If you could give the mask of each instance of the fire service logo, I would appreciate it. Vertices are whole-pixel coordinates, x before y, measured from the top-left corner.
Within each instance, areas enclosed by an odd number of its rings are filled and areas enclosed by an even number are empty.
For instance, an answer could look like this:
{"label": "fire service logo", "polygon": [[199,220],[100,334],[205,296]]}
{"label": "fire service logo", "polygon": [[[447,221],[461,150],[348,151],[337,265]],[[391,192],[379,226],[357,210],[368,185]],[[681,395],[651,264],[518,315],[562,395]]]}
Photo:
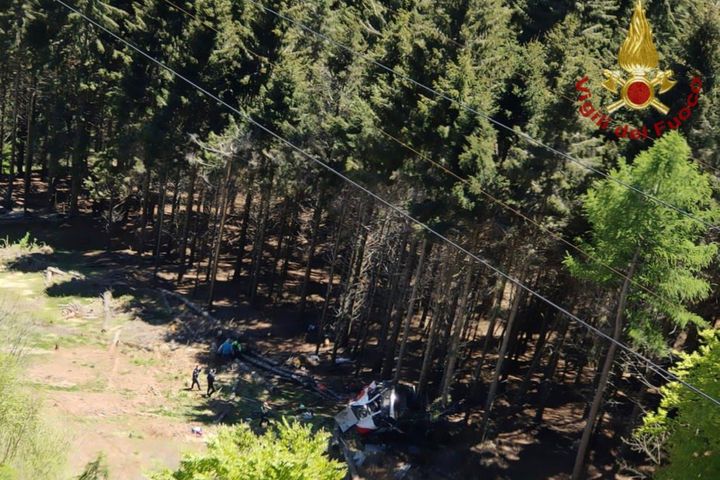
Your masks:
{"label": "fire service logo", "polygon": [[646,140],[652,135],[659,138],[665,131],[677,129],[691,117],[693,110],[697,107],[702,86],[702,80],[698,77],[693,78],[690,84],[691,92],[688,96],[686,104],[672,117],[668,117],[669,107],[663,103],[660,97],[674,88],[677,83],[673,78],[673,71],[659,69],[659,56],[653,41],[652,29],[647,19],[641,0],[637,1],[627,37],[620,48],[618,62],[624,72],[605,70],[602,86],[616,96],[617,100],[606,106],[606,113],[595,107],[591,100],[592,94],[587,85],[589,78],[585,76],[576,83],[580,114],[589,119],[601,130],[605,131],[610,129],[613,122],[611,115],[622,109],[641,111],[652,108],[666,117],[652,125],[645,125],[639,128],[623,125],[614,128],[613,132],[619,138],[629,138],[635,140]]}

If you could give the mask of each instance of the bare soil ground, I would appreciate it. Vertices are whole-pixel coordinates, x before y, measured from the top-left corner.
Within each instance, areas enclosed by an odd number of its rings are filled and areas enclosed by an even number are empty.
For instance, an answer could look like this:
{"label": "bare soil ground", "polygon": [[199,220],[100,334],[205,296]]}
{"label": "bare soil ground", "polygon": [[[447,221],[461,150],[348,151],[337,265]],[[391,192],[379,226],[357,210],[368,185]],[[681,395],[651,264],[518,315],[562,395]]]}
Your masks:
{"label": "bare soil ground", "polygon": [[112,342],[107,346],[80,346],[55,350],[42,355],[33,356],[27,375],[28,381],[44,392],[46,409],[50,415],[57,418],[68,434],[66,438],[70,444],[69,469],[73,472],[78,472],[101,452],[106,455],[113,479],[141,479],[144,473],[162,467],[177,467],[182,452],[202,450],[204,438],[192,435],[191,426],[202,426],[208,434],[212,429],[186,418],[183,409],[202,409],[206,401],[199,392],[188,392],[181,374],[192,370],[197,352],[195,348],[183,347],[172,350],[165,348],[162,331],[153,332],[157,338],[157,342],[148,342],[148,334],[142,340],[152,351],[140,350],[124,343],[131,332],[136,333],[139,328],[163,331],[163,327],[150,327],[140,322],[132,322],[123,327],[119,345]]}

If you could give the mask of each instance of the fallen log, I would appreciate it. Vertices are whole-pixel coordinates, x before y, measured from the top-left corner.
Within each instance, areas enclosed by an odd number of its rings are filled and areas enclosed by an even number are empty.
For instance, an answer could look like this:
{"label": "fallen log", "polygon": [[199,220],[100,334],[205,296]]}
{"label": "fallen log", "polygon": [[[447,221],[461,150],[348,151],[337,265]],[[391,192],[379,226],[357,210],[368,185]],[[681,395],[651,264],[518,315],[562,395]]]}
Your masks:
{"label": "fallen log", "polygon": [[213,317],[206,311],[181,295],[175,292],[170,291],[165,289],[159,289],[159,291],[179,301],[189,308],[191,311],[207,320],[218,322],[218,320]]}
{"label": "fallen log", "polygon": [[46,274],[53,274],[61,276],[69,276],[75,279],[84,280],[86,277],[80,273],[72,271],[66,272],[58,268],[50,266],[46,268]]}

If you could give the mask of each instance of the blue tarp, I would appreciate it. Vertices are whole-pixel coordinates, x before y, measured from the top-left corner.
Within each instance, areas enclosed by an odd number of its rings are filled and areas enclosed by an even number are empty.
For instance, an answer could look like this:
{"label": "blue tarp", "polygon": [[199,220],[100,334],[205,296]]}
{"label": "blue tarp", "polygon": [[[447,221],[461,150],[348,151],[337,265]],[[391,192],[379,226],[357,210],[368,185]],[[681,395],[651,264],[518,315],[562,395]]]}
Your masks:
{"label": "blue tarp", "polygon": [[230,339],[226,339],[226,340],[218,349],[218,354],[229,357],[233,355],[233,347],[232,343]]}

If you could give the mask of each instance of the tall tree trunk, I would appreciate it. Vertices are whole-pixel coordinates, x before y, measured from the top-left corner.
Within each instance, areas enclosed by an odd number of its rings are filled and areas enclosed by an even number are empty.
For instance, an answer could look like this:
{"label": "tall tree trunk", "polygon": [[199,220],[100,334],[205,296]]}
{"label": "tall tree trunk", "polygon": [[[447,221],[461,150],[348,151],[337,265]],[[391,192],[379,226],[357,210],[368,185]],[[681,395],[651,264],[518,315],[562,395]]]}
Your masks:
{"label": "tall tree trunk", "polygon": [[[444,295],[440,292],[435,293],[435,299],[431,310],[429,331],[422,362],[417,388],[418,396],[422,398],[426,391],[434,355],[437,335],[442,322],[442,318],[444,314]],[[441,275],[441,280],[438,285],[447,285],[450,279],[450,262],[446,262]]]}
{"label": "tall tree trunk", "polygon": [[220,221],[215,248],[211,260],[212,264],[207,306],[211,308],[214,300],[215,286],[216,279],[222,242],[227,215],[228,205],[230,197],[232,166],[232,159],[227,157],[225,175],[223,183],[223,197],[221,203],[221,210]]}
{"label": "tall tree trunk", "polygon": [[173,196],[171,202],[171,210],[170,217],[168,222],[169,226],[168,230],[169,232],[168,236],[169,240],[165,252],[166,257],[169,257],[173,253],[173,248],[176,244],[177,234],[177,226],[176,217],[180,202],[180,186],[181,172],[179,168],[173,182]]}
{"label": "tall tree trunk", "polygon": [[205,245],[202,251],[202,258],[208,257],[208,260],[205,271],[205,280],[206,284],[210,281],[210,277],[213,265],[213,254],[218,237],[217,236],[219,220],[221,212],[221,204],[223,193],[223,187],[221,182],[221,185],[215,189],[209,214],[210,222],[207,237],[211,240],[209,244]]}
{"label": "tall tree trunk", "polygon": [[206,201],[206,189],[202,183],[198,200],[198,206],[193,224],[193,235],[190,247],[190,255],[188,259],[188,268],[191,268],[196,262],[198,254],[198,241],[201,228],[200,228],[204,210],[204,205]]}
{"label": "tall tree trunk", "polygon": [[356,284],[359,280],[362,272],[363,261],[365,257],[366,246],[369,235],[368,229],[363,228],[366,222],[372,214],[370,209],[366,209],[361,215],[358,225],[358,235],[354,244],[353,253],[349,267],[339,313],[339,321],[337,324],[331,358],[333,364],[335,364],[337,357],[338,349],[346,343],[349,333],[352,329],[352,316],[354,304],[356,297]]}
{"label": "tall tree trunk", "polygon": [[149,219],[150,197],[151,169],[149,164],[145,161],[145,175],[143,176],[142,191],[141,222],[141,223],[138,241],[138,253],[141,257],[145,251],[145,239],[146,231]]}
{"label": "tall tree trunk", "polygon": [[[272,191],[271,183],[269,183],[264,189],[261,202],[261,208],[259,213],[260,217],[253,247],[252,258],[253,262],[249,288],[248,293],[251,303],[255,302],[258,288],[260,274],[263,261],[263,254],[267,222],[269,214]],[[268,181],[272,182],[272,178]]]}
{"label": "tall tree trunk", "polygon": [[275,287],[278,275],[278,264],[280,263],[283,251],[283,247],[285,243],[288,229],[287,221],[290,200],[286,197],[283,203],[280,215],[279,223],[281,227],[278,237],[278,241],[273,258],[268,286],[268,299],[274,299]]}
{"label": "tall tree trunk", "polygon": [[494,333],[496,325],[500,315],[500,308],[506,285],[505,278],[498,280],[498,281],[492,305],[489,311],[491,318],[483,343],[483,349],[480,358],[477,362],[472,375],[473,392],[472,397],[476,396],[479,383],[480,376],[491,344],[494,339]]}
{"label": "tall tree trunk", "polygon": [[24,199],[23,204],[24,212],[27,213],[30,194],[31,179],[33,155],[33,123],[36,95],[37,95],[36,88],[37,81],[35,75],[33,75],[30,88],[30,99],[27,114],[26,139],[25,165],[24,172]]}
{"label": "tall tree trunk", "polygon": [[[601,404],[602,404],[610,372],[612,368],[617,350],[617,343],[613,342],[610,346],[607,353],[600,378],[586,423],[577,453],[572,475],[572,480],[580,480],[584,476],[585,466],[585,461],[590,440]],[[623,319],[626,302],[631,279],[634,275],[640,251],[639,248],[635,253],[627,276],[624,281],[620,295],[615,321],[613,336],[613,340],[619,343],[623,329]]]}
{"label": "tall tree trunk", "polygon": [[415,312],[415,302],[423,271],[425,258],[428,250],[428,240],[425,236],[420,249],[420,257],[417,266],[403,326],[402,338],[400,343],[397,361],[395,368],[395,372],[392,383],[397,384],[400,378],[401,371],[413,316]]}
{"label": "tall tree trunk", "polygon": [[243,262],[245,255],[245,249],[247,241],[247,236],[251,214],[253,198],[253,186],[254,174],[251,173],[248,179],[247,190],[244,201],[242,220],[242,225],[238,244],[237,257],[233,277],[233,281],[238,281],[242,275]]}
{"label": "tall tree trunk", "polygon": [[[88,136],[87,128],[88,127],[81,115],[76,121],[76,136],[71,157],[71,180],[70,203],[69,215],[77,215],[79,212],[79,199],[82,187],[84,165],[86,160]],[[79,108],[82,113],[86,105],[82,101]]]}
{"label": "tall tree trunk", "polygon": [[346,205],[344,202],[337,226],[334,233],[334,241],[331,253],[330,268],[328,276],[328,282],[326,288],[322,310],[318,324],[318,333],[316,345],[315,354],[319,354],[320,346],[324,339],[324,332],[329,306],[332,300],[332,294],[334,285],[335,271],[338,261],[339,246],[342,235],[342,230],[344,215],[346,209]]}
{"label": "tall tree trunk", "polygon": [[[511,311],[506,325],[502,343],[498,355],[492,383],[489,390],[485,405],[483,420],[480,428],[484,440],[487,436],[491,410],[493,406],[504,364],[505,359],[512,334],[514,324],[524,291],[517,285],[515,289],[515,293]],[[524,278],[524,274],[519,277],[520,282]]]}
{"label": "tall tree trunk", "polygon": [[301,201],[300,194],[298,193],[291,209],[288,238],[285,243],[281,273],[280,278],[280,289],[283,289],[287,281],[289,273],[290,263],[296,248],[297,239],[299,230],[299,222],[300,212],[299,204]]}
{"label": "tall tree trunk", "polygon": [[160,197],[158,217],[155,255],[154,278],[156,278],[159,269],[161,258],[161,254],[160,256],[162,242],[165,206],[167,179],[167,173],[164,173],[160,185]]}
{"label": "tall tree trunk", "polygon": [[406,223],[403,231],[401,243],[397,260],[392,262],[394,267],[391,276],[391,281],[385,309],[381,326],[381,330],[378,336],[379,342],[379,354],[373,369],[374,372],[379,372],[382,367],[388,345],[388,335],[395,310],[395,304],[398,299],[398,289],[401,283],[401,279],[403,276],[403,266],[405,262],[407,246],[410,236],[411,231],[410,224]]}
{"label": "tall tree trunk", "polygon": [[191,172],[186,210],[183,219],[181,234],[179,266],[178,278],[177,283],[181,283],[186,270],[187,246],[188,242],[190,217],[192,217],[194,205],[195,187],[196,187],[198,170],[196,166],[193,166]]}
{"label": "tall tree trunk", "polygon": [[[12,120],[11,143],[11,153],[9,161],[9,173],[7,191],[6,189],[5,205],[7,209],[12,209],[13,205],[13,198],[12,200],[14,182],[17,141],[18,119],[18,113],[20,98],[19,92],[20,86],[20,78],[21,74],[19,70],[19,60],[17,64],[18,67],[15,72],[13,84],[13,93],[14,97],[13,102]],[[18,28],[18,38],[17,42],[19,42],[20,34]]]}
{"label": "tall tree trunk", "polygon": [[547,341],[558,322],[560,314],[559,313],[555,315],[551,326],[548,325],[548,322],[544,321],[541,328],[535,348],[532,361],[524,377],[521,385],[516,396],[517,402],[521,403],[529,389],[533,376],[538,369],[544,355],[545,348]]}
{"label": "tall tree trunk", "polygon": [[319,193],[314,209],[313,217],[311,225],[312,232],[306,255],[306,264],[301,291],[300,308],[300,312],[302,315],[305,311],[312,270],[312,264],[319,237],[320,224],[322,217],[322,197]]}
{"label": "tall tree trunk", "polygon": [[383,379],[390,379],[392,374],[392,369],[395,363],[395,352],[402,325],[401,317],[402,317],[403,302],[407,295],[407,289],[411,280],[413,266],[418,244],[418,239],[414,238],[408,250],[406,257],[405,264],[400,281],[400,286],[397,300],[394,303],[393,311],[391,317],[391,325],[390,334],[384,343],[383,354],[383,364],[381,374]]}
{"label": "tall tree trunk", "polygon": [[4,165],[5,127],[6,106],[7,92],[7,85],[6,87],[7,75],[4,67],[0,79],[0,176],[4,175]]}
{"label": "tall tree trunk", "polygon": [[540,384],[539,391],[539,395],[536,412],[534,420],[535,424],[540,424],[543,418],[545,407],[552,391],[552,383],[569,328],[569,320],[563,320],[561,328],[553,345],[552,349],[553,353],[543,371],[543,377]]}
{"label": "tall tree trunk", "polygon": [[454,377],[456,363],[459,355],[461,335],[464,330],[465,324],[469,316],[467,311],[467,304],[470,294],[470,289],[473,277],[473,270],[472,266],[468,265],[465,277],[462,295],[458,304],[452,328],[452,332],[446,360],[446,364],[441,384],[441,403],[445,408],[449,404],[450,392]]}

